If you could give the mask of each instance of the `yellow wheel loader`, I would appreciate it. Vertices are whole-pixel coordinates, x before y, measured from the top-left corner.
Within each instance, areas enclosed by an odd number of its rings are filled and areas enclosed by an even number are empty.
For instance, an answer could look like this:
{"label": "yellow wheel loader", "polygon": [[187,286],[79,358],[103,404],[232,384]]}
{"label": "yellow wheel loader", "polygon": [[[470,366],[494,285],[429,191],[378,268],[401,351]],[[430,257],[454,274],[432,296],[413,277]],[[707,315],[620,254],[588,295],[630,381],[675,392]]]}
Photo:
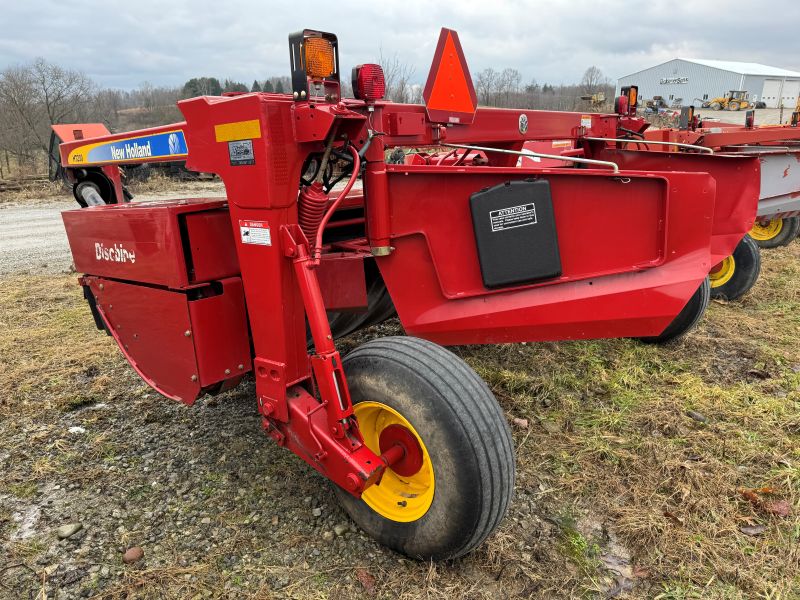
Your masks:
{"label": "yellow wheel loader", "polygon": [[723,97],[714,98],[708,102],[708,108],[715,110],[728,110],[732,111],[747,110],[754,107],[753,103],[748,100],[749,92],[741,90],[731,90]]}

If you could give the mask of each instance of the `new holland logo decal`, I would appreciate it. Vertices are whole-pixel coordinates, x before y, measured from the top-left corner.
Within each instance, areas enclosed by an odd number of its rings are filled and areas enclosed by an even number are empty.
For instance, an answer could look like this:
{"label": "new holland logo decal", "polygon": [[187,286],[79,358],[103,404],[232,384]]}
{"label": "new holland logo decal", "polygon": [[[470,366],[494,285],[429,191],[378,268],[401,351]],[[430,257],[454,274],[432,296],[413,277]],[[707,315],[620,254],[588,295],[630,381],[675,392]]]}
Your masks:
{"label": "new holland logo decal", "polygon": [[155,158],[172,158],[181,159],[187,156],[188,150],[184,134],[182,130],[176,130],[148,135],[97,143],[92,143],[81,146],[70,152],[68,164],[84,164],[145,161]]}

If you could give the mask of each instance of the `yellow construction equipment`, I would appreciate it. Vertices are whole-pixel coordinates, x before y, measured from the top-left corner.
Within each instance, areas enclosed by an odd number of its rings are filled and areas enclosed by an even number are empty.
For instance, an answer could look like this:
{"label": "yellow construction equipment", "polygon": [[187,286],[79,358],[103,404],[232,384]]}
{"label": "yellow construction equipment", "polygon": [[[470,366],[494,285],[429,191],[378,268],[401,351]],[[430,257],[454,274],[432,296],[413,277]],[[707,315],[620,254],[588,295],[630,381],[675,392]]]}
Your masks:
{"label": "yellow construction equipment", "polygon": [[714,98],[709,101],[707,107],[713,110],[732,110],[730,111],[746,110],[754,107],[753,103],[748,100],[749,92],[742,90],[731,90],[723,97]]}
{"label": "yellow construction equipment", "polygon": [[594,94],[588,95],[584,95],[580,96],[580,100],[588,101],[592,107],[602,107],[606,102],[606,97],[604,92],[599,92]]}

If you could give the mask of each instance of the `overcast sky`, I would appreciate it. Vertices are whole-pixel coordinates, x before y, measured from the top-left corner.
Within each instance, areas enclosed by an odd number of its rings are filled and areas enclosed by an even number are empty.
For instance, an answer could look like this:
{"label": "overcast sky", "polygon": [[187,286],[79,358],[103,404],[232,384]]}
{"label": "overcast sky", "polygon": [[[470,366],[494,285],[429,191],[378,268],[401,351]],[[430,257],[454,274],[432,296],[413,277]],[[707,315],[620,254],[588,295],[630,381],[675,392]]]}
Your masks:
{"label": "overcast sky", "polygon": [[87,72],[99,85],[129,89],[145,81],[158,85],[176,85],[196,76],[229,77],[250,83],[256,78],[288,74],[287,33],[306,27],[322,29],[338,34],[343,73],[357,63],[374,61],[380,53],[397,56],[415,67],[415,80],[424,83],[440,28],[444,26],[458,30],[473,76],[484,68],[516,67],[525,81],[564,83],[579,81],[586,67],[594,64],[613,79],[676,57],[735,60],[757,62],[800,71],[800,0],[770,0],[766,2],[629,1],[615,0],[456,0],[451,2],[406,0],[374,1],[260,0],[69,0],[0,0],[0,68],[29,61],[37,57]]}

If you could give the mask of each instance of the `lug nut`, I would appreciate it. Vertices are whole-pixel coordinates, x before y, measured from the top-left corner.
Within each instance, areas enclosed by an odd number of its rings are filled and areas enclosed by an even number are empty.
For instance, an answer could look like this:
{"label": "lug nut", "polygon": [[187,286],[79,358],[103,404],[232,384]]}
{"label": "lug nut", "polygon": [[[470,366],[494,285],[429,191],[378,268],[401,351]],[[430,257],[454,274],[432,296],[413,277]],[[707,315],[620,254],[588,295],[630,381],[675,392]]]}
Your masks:
{"label": "lug nut", "polygon": [[191,336],[191,332],[190,330],[186,330],[184,333],[185,338],[186,337],[190,337]]}

